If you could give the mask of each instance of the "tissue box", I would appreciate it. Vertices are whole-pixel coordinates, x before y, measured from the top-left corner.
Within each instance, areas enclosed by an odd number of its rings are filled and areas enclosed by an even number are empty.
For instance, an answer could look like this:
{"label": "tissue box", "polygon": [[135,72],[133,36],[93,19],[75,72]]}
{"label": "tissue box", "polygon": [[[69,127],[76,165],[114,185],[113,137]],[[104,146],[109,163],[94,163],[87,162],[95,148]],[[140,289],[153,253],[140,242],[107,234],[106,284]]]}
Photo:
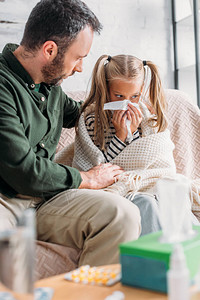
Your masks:
{"label": "tissue box", "polygon": [[[122,274],[122,278],[121,280],[122,284],[167,293],[167,271],[169,268],[170,256],[173,249],[173,244],[161,243],[159,240],[163,232],[160,231],[155,233],[150,234],[140,237],[138,240],[120,244],[120,258]],[[183,247],[188,269],[189,269],[191,281],[199,270],[200,260],[200,226],[192,226],[196,233],[196,234],[192,239],[182,242]]]}

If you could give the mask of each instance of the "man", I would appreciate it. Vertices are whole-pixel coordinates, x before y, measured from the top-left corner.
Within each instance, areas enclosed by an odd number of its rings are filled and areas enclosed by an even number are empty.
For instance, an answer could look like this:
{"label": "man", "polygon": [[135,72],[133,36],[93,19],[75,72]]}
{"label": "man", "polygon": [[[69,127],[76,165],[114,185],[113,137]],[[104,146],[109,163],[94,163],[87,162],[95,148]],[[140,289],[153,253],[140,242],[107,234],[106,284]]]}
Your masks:
{"label": "man", "polygon": [[24,209],[37,205],[37,230],[39,239],[72,247],[82,250],[79,264],[101,265],[107,263],[114,263],[118,261],[118,246],[120,242],[135,239],[140,235],[140,216],[137,207],[122,197],[99,190],[115,182],[115,177],[124,172],[118,166],[109,164],[97,166],[87,172],[80,172],[76,169],[53,162],[62,127],[70,128],[74,126],[79,114],[80,105],[65,95],[60,86],[62,80],[72,75],[76,72],[82,72],[82,59],[87,56],[91,46],[94,32],[100,32],[102,26],[92,11],[81,0],[42,0],[33,9],[26,24],[24,33],[20,46],[11,44],[6,45],[0,57],[0,139],[1,143],[0,158],[0,230],[6,229],[15,226],[18,218]]}

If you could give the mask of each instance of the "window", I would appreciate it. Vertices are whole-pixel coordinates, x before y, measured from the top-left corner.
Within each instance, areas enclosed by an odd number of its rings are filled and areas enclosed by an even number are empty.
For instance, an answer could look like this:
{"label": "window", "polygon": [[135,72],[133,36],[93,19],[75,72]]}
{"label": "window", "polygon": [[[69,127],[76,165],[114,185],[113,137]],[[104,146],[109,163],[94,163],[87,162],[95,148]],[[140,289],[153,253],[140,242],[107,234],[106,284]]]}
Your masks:
{"label": "window", "polygon": [[176,89],[182,90],[189,94],[194,101],[200,108],[200,71],[199,36],[200,32],[199,27],[199,4],[200,0],[172,0],[172,15],[173,29],[174,51],[174,84]]}

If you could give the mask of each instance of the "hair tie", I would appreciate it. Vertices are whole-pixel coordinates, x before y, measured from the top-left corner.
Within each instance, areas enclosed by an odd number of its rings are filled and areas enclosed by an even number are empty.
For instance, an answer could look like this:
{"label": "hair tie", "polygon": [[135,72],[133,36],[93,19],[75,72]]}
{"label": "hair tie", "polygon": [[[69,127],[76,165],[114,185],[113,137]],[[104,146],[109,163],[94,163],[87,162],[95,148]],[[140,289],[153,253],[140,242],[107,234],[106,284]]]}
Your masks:
{"label": "hair tie", "polygon": [[147,64],[146,60],[143,61],[143,66],[146,66]]}
{"label": "hair tie", "polygon": [[110,62],[111,58],[111,57],[112,56],[108,55],[107,61]]}

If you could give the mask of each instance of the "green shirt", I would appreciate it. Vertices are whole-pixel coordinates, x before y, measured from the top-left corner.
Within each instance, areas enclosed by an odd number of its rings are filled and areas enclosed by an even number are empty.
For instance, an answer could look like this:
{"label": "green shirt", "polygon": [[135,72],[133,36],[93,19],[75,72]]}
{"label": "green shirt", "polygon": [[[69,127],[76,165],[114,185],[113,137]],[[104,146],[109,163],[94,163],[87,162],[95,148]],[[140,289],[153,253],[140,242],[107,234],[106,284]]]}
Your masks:
{"label": "green shirt", "polygon": [[82,180],[80,173],[77,169],[54,163],[53,160],[58,142],[60,137],[62,127],[70,128],[74,126],[77,118],[79,114],[80,104],[67,97],[60,87],[51,87],[43,83],[40,84],[39,90],[35,89],[35,84],[30,76],[12,53],[19,46],[12,44],[7,44],[0,55],[0,193],[10,198],[20,194],[48,199],[60,192],[69,189],[78,188]]}

